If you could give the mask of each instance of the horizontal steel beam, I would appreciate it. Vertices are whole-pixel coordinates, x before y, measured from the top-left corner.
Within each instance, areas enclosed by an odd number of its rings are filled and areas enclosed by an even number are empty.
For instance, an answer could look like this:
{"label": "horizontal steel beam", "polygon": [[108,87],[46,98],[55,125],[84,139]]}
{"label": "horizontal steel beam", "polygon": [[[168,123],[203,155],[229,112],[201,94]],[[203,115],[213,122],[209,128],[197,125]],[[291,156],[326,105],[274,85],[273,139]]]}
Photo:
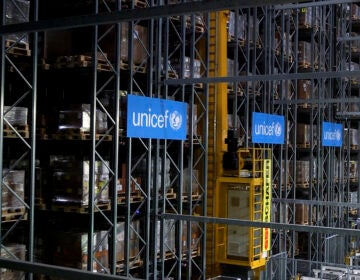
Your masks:
{"label": "horizontal steel beam", "polygon": [[[20,271],[39,274],[42,275],[52,276],[59,277],[63,279],[76,280],[95,280],[118,279],[130,279],[122,276],[111,275],[102,273],[94,273],[94,272],[77,269],[70,268],[51,265],[40,263],[33,263],[26,261],[4,258],[0,258],[0,267]],[[130,278],[133,279],[137,278]]]}
{"label": "horizontal steel beam", "polygon": [[312,80],[323,79],[339,78],[352,77],[360,77],[360,70],[352,71],[344,71],[329,71],[317,72],[295,73],[269,74],[259,75],[247,75],[235,76],[213,77],[194,78],[176,79],[169,79],[164,81],[164,85],[190,85],[198,83],[202,83],[206,84],[211,83],[237,83],[241,82],[262,81],[274,81],[291,80],[308,79]]}
{"label": "horizontal steel beam", "polygon": [[[23,23],[0,26],[0,35],[24,32],[25,33],[35,32],[49,30],[64,29],[91,26],[98,24],[113,24],[126,21],[152,19],[180,15],[209,12],[224,10],[228,10],[260,6],[285,4],[291,2],[288,0],[242,0],[238,1],[230,0],[206,0],[200,1],[160,6],[144,8],[129,9],[107,13],[92,14],[45,20],[27,22]],[[295,3],[307,2],[307,0],[296,0]]]}
{"label": "horizontal steel beam", "polygon": [[356,229],[346,228],[340,228],[320,226],[293,224],[282,223],[264,222],[246,220],[226,218],[215,217],[205,216],[200,216],[184,215],[176,214],[166,213],[159,216],[164,219],[169,219],[185,221],[216,224],[236,225],[248,227],[269,228],[278,230],[283,231],[287,231],[292,230],[292,231],[316,233],[325,234],[338,234],[344,236],[351,236],[360,237],[360,230]]}

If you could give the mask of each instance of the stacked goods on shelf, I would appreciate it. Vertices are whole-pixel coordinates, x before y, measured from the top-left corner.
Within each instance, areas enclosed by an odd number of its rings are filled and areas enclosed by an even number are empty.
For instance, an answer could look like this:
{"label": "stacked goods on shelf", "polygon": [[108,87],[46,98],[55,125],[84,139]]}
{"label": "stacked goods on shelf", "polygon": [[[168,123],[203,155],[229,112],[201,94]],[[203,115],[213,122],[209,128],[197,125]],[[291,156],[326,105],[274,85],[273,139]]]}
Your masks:
{"label": "stacked goods on shelf", "polygon": [[186,197],[188,196],[189,192],[193,195],[198,195],[200,194],[199,181],[199,170],[194,169],[192,170],[193,174],[192,173],[192,178],[190,178],[190,168],[184,168],[183,173],[184,177],[183,182],[183,196]]}
{"label": "stacked goods on shelf", "polygon": [[[87,269],[88,249],[88,233],[74,230],[62,231],[60,230],[52,232],[51,237],[50,244],[48,244],[51,254],[53,265],[62,266],[86,270]],[[103,272],[108,271],[109,264],[108,263],[108,240],[107,231],[98,230],[94,232],[93,238],[94,250],[94,259],[92,272]]]}
{"label": "stacked goods on shelf", "polygon": [[[15,258],[19,260],[25,261],[26,247],[26,245],[13,243],[14,244],[3,244],[6,245],[2,248],[1,253],[1,257],[4,258]],[[24,279],[25,277],[24,272],[19,271],[17,270],[13,270],[5,268],[1,268],[1,270],[0,279],[13,280]]]}
{"label": "stacked goods on shelf", "polygon": [[[185,254],[189,253],[194,256],[199,254],[200,245],[199,240],[200,232],[200,228],[201,228],[198,222],[181,221],[182,229],[182,233],[181,237],[182,243],[182,253]],[[191,230],[190,228],[191,234],[191,238],[189,241],[187,237],[188,226],[190,223]]]}
{"label": "stacked goods on shelf", "polygon": [[[126,189],[127,183],[126,168],[126,164],[122,162],[121,167],[121,174],[119,174],[120,177],[117,182],[117,190],[118,204],[121,204],[126,202]],[[135,176],[131,176],[130,183],[130,190],[129,188],[130,196],[130,202],[138,202],[143,201],[144,197],[141,191],[140,192],[141,186],[141,180],[142,180],[140,176],[136,177]]]}
{"label": "stacked goods on shelf", "polygon": [[309,205],[303,204],[295,204],[295,223],[298,224],[302,224],[302,225],[310,223],[309,222]]}
{"label": "stacked goods on shelf", "polygon": [[318,59],[319,59],[317,51],[318,50],[317,45],[317,43],[312,43],[305,41],[299,41],[298,44],[298,65],[299,67],[304,69],[311,68],[317,68],[318,66]]}
{"label": "stacked goods on shelf", "polygon": [[319,7],[310,7],[308,8],[302,8],[299,13],[299,26],[302,28],[318,28],[320,24],[320,12]]}
{"label": "stacked goods on shelf", "polygon": [[192,109],[193,109],[192,115],[191,116],[190,109],[190,103],[187,107],[187,126],[188,136],[190,133],[190,119],[192,116],[192,124],[193,132],[193,136],[198,136],[198,131],[197,133],[198,128],[197,123],[198,123],[197,112],[198,110],[197,105],[194,104]]}
{"label": "stacked goods on shelf", "polygon": [[[309,187],[309,184],[311,180],[310,175],[310,164],[311,164],[310,160],[305,159],[301,159],[296,161],[296,183],[298,187]],[[315,165],[314,167],[315,162],[313,162],[313,167],[312,165],[313,170],[316,170]],[[314,172],[312,175],[315,176]]]}
{"label": "stacked goods on shelf", "polygon": [[11,125],[16,126],[26,126],[27,124],[28,112],[28,108],[24,107],[14,106],[15,107],[8,106],[4,106],[4,115],[6,119]]}
{"label": "stacked goods on shelf", "polygon": [[[246,41],[246,36],[247,32],[246,25],[246,15],[239,14],[237,18],[238,19],[236,28],[236,16],[235,12],[231,11],[230,12],[227,25],[229,39],[233,40],[237,40],[243,43]],[[237,27],[237,34],[235,34],[235,30]]]}
{"label": "stacked goods on shelf", "polygon": [[292,62],[294,58],[294,54],[293,45],[292,35],[286,32],[279,32],[279,31],[275,33],[275,39],[274,41],[275,47],[274,49],[277,56],[283,55],[282,56],[286,61],[288,61]]}
{"label": "stacked goods on shelf", "polygon": [[[197,59],[193,59],[193,63],[191,66],[191,59],[192,58],[184,56],[183,67],[183,72],[182,69],[182,61],[179,59],[174,59],[173,62],[174,67],[176,71],[180,76],[180,78],[201,78],[201,61]],[[193,76],[190,75],[194,74],[193,75]]]}
{"label": "stacked goods on shelf", "polygon": [[350,128],[344,128],[343,139],[344,146],[346,149],[350,149],[357,150],[359,146],[358,143],[358,129]]}
{"label": "stacked goods on shelf", "polygon": [[[71,130],[77,130],[80,132],[90,132],[90,123],[91,119],[90,104],[82,104],[78,105],[71,105],[68,109],[59,111],[58,130],[67,132]],[[96,133],[102,133],[106,131],[108,126],[107,121],[107,114],[97,109],[96,116]]]}
{"label": "stacked goods on shelf", "polygon": [[354,181],[358,179],[358,161],[353,159],[348,160],[350,161],[345,161],[344,164],[344,168],[347,172],[346,173],[348,174],[348,178],[347,179]]}
{"label": "stacked goods on shelf", "polygon": [[[78,160],[71,156],[57,156],[53,155],[50,160],[52,184],[52,200],[54,203],[69,204],[79,204],[83,206],[88,205],[90,170],[90,162],[86,160]],[[95,161],[95,181],[94,190],[97,204],[105,204],[109,203],[109,188],[108,184],[109,180],[109,162]]]}
{"label": "stacked goods on shelf", "polygon": [[[131,222],[129,234],[129,257],[133,265],[137,265],[141,262],[139,254],[140,242],[139,236],[136,234],[140,232],[140,221],[136,220]],[[122,268],[122,264],[125,259],[125,246],[127,245],[125,241],[125,222],[118,222],[116,228],[117,235],[116,236],[116,261],[118,265]]]}
{"label": "stacked goods on shelf", "polygon": [[[352,61],[350,62],[345,64],[345,71],[359,71],[360,69],[360,65],[357,63]],[[352,85],[359,85],[360,83],[360,77],[354,76],[350,76],[350,79],[349,77],[345,77],[342,79],[346,82],[350,81]]]}
{"label": "stacked goods on shelf", "polygon": [[[5,120],[4,124],[4,136],[7,137],[17,137],[16,133],[17,131],[22,137],[27,138],[29,137],[29,131],[27,117],[28,119],[28,108],[24,107],[14,106],[4,106],[4,116]],[[8,123],[15,128],[16,128],[16,132],[9,126]]]}
{"label": "stacked goods on shelf", "polygon": [[2,196],[2,211],[4,216],[6,211],[6,213],[16,212],[16,213],[25,211],[24,203],[25,183],[25,170],[8,170],[4,169],[3,172]]}
{"label": "stacked goods on shelf", "polygon": [[[15,24],[20,23],[29,22],[30,2],[31,1],[21,0],[3,0],[6,2],[5,7],[5,24]],[[6,37],[8,40],[22,43],[28,45],[28,36],[25,34],[11,34]]]}
{"label": "stacked goods on shelf", "polygon": [[[297,125],[296,138],[297,143],[296,143],[299,148],[309,148],[311,143],[315,143],[316,145],[317,137],[317,129],[316,131],[317,126],[315,125],[306,124],[302,123],[298,123]],[[312,127],[312,132],[311,130]]]}
{"label": "stacked goods on shelf", "polygon": [[298,80],[297,83],[297,98],[300,99],[311,99],[312,95],[312,84],[311,80]]}
{"label": "stacked goods on shelf", "polygon": [[[146,65],[148,54],[147,50],[148,42],[148,28],[140,25],[134,25],[132,37],[132,56],[133,54],[132,60],[135,65],[142,65],[142,66]],[[121,47],[120,51],[121,53],[121,61],[128,63],[130,60],[128,56],[129,54],[129,24],[125,23],[122,23],[121,28]]]}
{"label": "stacked goods on shelf", "polygon": [[[162,240],[161,235],[161,222],[157,220],[157,232],[160,233],[156,236],[157,246],[157,253],[160,258],[164,258],[165,259],[173,257],[175,253],[175,247],[176,221],[171,219],[167,220],[163,220],[163,234],[164,238]],[[161,246],[163,246],[163,256],[161,256]],[[161,244],[161,239],[162,241],[163,244]]]}

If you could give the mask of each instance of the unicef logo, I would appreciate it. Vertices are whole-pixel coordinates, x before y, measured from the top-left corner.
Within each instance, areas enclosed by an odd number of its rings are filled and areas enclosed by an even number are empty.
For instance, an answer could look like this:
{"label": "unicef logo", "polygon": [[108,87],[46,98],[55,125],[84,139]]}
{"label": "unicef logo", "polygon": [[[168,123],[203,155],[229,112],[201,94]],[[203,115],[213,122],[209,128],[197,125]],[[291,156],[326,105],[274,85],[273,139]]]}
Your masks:
{"label": "unicef logo", "polygon": [[275,125],[275,135],[279,137],[280,135],[281,137],[282,131],[282,127],[280,123],[278,121]]}
{"label": "unicef logo", "polygon": [[338,130],[336,130],[336,140],[339,141],[341,140],[341,132]]}
{"label": "unicef logo", "polygon": [[181,128],[182,122],[182,115],[176,110],[172,112],[169,117],[169,123],[171,128],[175,130],[177,130]]}

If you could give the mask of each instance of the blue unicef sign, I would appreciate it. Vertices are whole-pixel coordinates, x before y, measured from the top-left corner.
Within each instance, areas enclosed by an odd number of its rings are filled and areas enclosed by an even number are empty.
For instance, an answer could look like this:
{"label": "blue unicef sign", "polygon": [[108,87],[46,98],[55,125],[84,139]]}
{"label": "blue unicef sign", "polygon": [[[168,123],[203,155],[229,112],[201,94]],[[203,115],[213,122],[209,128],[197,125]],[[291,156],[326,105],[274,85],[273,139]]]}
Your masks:
{"label": "blue unicef sign", "polygon": [[284,121],[284,116],[276,115],[262,113],[252,112],[252,142],[255,143],[279,144],[284,144],[284,134],[285,130]]}
{"label": "blue unicef sign", "polygon": [[328,122],[323,122],[322,125],[322,145],[325,146],[330,146],[341,147],[342,145],[342,135],[343,129],[341,124],[334,123]]}
{"label": "blue unicef sign", "polygon": [[185,140],[187,132],[187,103],[155,98],[146,97],[128,94],[127,99],[127,137],[151,138],[158,139],[164,139]]}

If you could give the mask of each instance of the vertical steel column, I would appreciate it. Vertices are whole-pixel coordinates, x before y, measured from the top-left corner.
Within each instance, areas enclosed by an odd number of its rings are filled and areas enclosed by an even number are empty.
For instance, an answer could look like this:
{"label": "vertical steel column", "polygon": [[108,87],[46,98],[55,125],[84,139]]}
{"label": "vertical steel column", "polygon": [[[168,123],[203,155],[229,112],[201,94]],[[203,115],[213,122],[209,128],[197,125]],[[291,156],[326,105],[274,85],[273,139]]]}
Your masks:
{"label": "vertical steel column", "polygon": [[[3,174],[2,169],[3,171],[4,151],[4,106],[5,84],[5,35],[0,36],[1,41],[0,52],[0,110],[0,180],[1,184],[0,197],[0,207],[2,210],[3,204],[2,196],[3,190],[2,186],[3,178]],[[0,13],[1,26],[5,26],[6,13],[5,4],[6,6],[6,1],[1,1],[0,6]],[[3,249],[3,226],[0,222],[0,254]]]}
{"label": "vertical steel column", "polygon": [[[37,87],[38,73],[38,40],[38,32],[33,32],[32,68],[32,96],[31,105],[32,109],[30,110],[32,114],[31,117],[31,144],[30,169],[29,204],[29,239],[27,251],[29,263],[34,261],[34,229],[35,217],[34,213],[35,205],[35,180],[36,176],[35,172],[36,164],[36,132],[37,118],[36,120],[37,112],[37,93],[38,85]],[[40,1],[36,0],[32,2],[33,7],[32,16],[33,21],[38,21],[38,16],[39,2]],[[34,277],[30,273],[28,279],[30,280]]]}

